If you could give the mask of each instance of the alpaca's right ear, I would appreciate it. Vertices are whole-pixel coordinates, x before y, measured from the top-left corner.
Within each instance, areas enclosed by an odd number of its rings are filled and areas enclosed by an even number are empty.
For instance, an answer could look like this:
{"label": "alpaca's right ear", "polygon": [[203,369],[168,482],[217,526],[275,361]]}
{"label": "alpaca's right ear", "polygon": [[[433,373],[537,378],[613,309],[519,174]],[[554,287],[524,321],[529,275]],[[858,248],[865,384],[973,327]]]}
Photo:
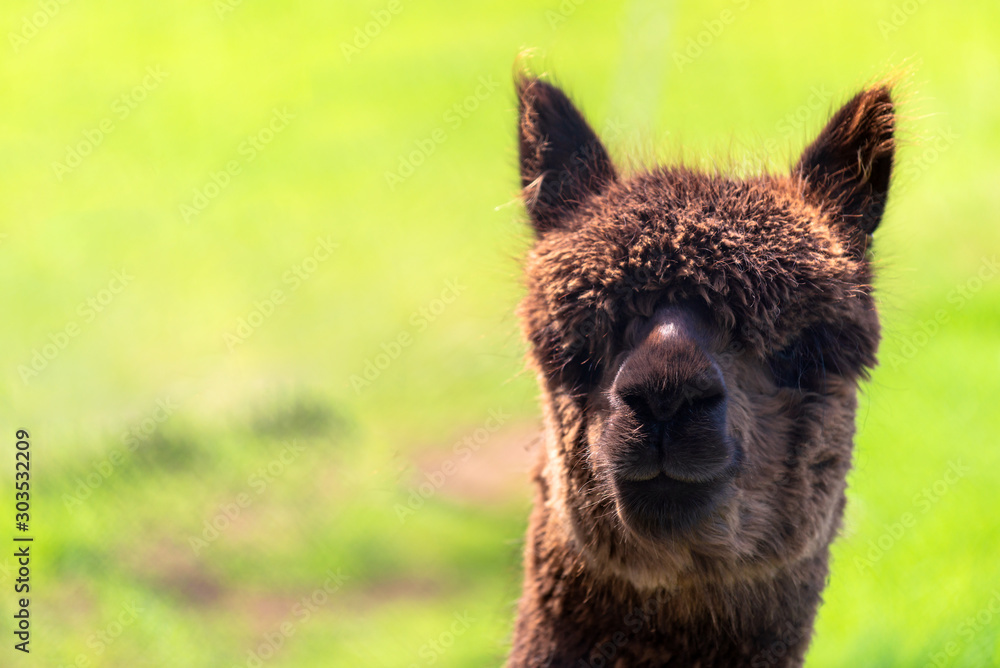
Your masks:
{"label": "alpaca's right ear", "polygon": [[616,179],[616,173],[606,149],[580,113],[561,90],[538,79],[520,78],[516,83],[519,106],[519,151],[521,182],[525,201],[534,229],[539,235],[562,224],[585,199],[602,191]]}

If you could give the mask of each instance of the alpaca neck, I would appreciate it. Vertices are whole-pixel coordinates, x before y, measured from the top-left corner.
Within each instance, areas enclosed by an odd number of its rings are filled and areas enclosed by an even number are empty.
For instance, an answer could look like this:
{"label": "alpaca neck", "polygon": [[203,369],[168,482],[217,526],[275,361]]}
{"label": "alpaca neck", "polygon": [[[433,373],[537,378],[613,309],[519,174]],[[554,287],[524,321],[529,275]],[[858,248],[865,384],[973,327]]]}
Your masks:
{"label": "alpaca neck", "polygon": [[509,666],[565,666],[575,668],[606,666],[766,666],[770,668],[801,665],[812,631],[812,623],[825,579],[827,551],[763,581],[716,587],[704,586],[641,592],[623,579],[596,574],[570,540],[550,520],[544,507],[536,507],[527,539],[524,586]]}

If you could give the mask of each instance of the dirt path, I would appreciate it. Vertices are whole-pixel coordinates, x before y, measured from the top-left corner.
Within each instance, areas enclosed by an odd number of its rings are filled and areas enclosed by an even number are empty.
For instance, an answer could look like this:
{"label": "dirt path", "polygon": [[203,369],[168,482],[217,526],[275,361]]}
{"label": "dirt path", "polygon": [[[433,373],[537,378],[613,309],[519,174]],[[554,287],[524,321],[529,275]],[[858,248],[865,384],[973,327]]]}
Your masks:
{"label": "dirt path", "polygon": [[481,506],[504,505],[520,499],[530,500],[531,491],[529,473],[541,443],[541,426],[536,423],[521,423],[503,427],[486,438],[477,439],[477,430],[472,430],[449,446],[434,445],[417,451],[412,458],[416,470],[413,483],[432,482],[444,498]]}

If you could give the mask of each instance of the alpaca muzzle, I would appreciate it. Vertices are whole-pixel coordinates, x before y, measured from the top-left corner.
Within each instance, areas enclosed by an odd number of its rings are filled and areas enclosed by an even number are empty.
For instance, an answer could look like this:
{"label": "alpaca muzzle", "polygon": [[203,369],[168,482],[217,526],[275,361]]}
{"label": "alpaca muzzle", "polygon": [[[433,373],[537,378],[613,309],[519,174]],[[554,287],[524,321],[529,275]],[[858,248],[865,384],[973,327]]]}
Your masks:
{"label": "alpaca muzzle", "polygon": [[728,433],[726,385],[718,366],[705,349],[707,326],[692,311],[676,306],[660,309],[635,335],[635,344],[621,364],[609,392],[611,415],[600,448],[609,469],[623,518],[660,529],[692,525],[725,496],[741,460],[738,446]]}

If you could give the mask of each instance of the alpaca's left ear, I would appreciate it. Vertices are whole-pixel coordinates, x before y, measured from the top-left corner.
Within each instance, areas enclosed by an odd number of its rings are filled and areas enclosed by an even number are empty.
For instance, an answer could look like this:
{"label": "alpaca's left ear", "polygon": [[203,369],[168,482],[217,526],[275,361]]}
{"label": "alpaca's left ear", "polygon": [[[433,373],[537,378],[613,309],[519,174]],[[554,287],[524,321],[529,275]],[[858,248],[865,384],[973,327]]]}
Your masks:
{"label": "alpaca's left ear", "polygon": [[616,179],[616,173],[606,149],[580,112],[560,89],[538,79],[522,78],[516,82],[519,107],[519,121],[518,125],[520,169],[523,194],[536,234],[561,226],[588,197],[601,192]]}
{"label": "alpaca's left ear", "polygon": [[813,194],[828,202],[832,200],[841,214],[841,223],[852,242],[865,246],[867,238],[879,224],[886,206],[895,150],[895,111],[889,86],[878,86],[859,93],[836,113],[814,142],[806,148],[795,170]]}

